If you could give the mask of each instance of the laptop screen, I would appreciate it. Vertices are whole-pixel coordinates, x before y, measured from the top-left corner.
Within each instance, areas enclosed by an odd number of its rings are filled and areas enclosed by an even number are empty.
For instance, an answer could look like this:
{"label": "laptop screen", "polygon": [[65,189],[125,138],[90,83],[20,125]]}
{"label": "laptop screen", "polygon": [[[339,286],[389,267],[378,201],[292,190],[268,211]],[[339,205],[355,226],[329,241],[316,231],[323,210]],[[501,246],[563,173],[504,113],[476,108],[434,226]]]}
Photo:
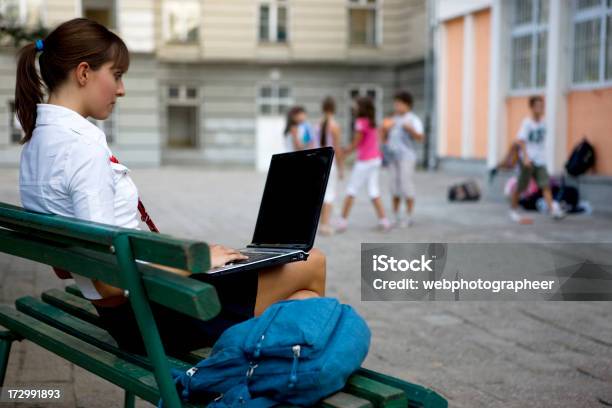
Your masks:
{"label": "laptop screen", "polygon": [[273,155],[271,162],[261,203],[252,243],[258,245],[284,245],[309,250],[313,245],[333,156],[333,148],[327,147],[297,152]]}

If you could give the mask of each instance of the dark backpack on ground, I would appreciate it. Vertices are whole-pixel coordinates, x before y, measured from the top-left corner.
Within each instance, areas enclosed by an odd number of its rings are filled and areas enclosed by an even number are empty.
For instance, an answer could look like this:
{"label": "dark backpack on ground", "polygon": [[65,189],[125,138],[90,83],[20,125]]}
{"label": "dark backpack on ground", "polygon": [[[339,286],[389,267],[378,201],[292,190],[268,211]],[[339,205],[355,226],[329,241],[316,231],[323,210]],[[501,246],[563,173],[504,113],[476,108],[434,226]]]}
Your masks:
{"label": "dark backpack on ground", "polygon": [[565,166],[565,168],[568,174],[575,177],[583,174],[595,165],[595,152],[593,146],[584,138],[573,150]]}
{"label": "dark backpack on ground", "polygon": [[178,391],[182,399],[194,403],[208,402],[217,395],[221,394],[208,408],[264,408],[279,404],[290,405],[311,406],[323,398],[342,389],[348,378],[361,364],[366,357],[370,342],[370,331],[365,321],[349,306],[330,298],[311,298],[313,299],[281,301],[271,306],[260,316],[231,327],[223,333],[214,346],[210,356],[186,372],[172,371]]}
{"label": "dark backpack on ground", "polygon": [[554,199],[559,202],[566,211],[571,213],[576,211],[578,207],[579,201],[579,193],[578,189],[572,186],[567,186],[564,182],[557,188],[553,187],[552,192]]}
{"label": "dark backpack on ground", "polygon": [[469,181],[464,183],[454,185],[449,188],[448,193],[448,197],[449,201],[476,201],[480,199],[480,189],[478,185],[475,181]]}

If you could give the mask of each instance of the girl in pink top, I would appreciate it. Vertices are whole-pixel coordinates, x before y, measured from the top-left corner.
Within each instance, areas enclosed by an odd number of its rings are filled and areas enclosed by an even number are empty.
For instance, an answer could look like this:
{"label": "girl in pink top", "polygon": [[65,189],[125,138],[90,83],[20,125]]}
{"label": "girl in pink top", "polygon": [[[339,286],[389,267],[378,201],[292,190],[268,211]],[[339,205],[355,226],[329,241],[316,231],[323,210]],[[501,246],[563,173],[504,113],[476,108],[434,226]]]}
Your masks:
{"label": "girl in pink top", "polygon": [[375,108],[370,98],[358,98],[357,103],[357,119],[355,123],[355,135],[350,146],[345,149],[346,155],[357,149],[357,160],[353,168],[347,187],[347,195],[344,202],[342,217],[339,221],[337,227],[338,233],[346,230],[348,223],[347,219],[353,204],[354,198],[363,185],[367,183],[369,196],[372,201],[378,220],[378,225],[381,230],[386,231],[390,230],[390,224],[386,217],[380,196],[379,179],[379,174],[382,161],[382,157],[379,145],[379,141],[375,118]]}

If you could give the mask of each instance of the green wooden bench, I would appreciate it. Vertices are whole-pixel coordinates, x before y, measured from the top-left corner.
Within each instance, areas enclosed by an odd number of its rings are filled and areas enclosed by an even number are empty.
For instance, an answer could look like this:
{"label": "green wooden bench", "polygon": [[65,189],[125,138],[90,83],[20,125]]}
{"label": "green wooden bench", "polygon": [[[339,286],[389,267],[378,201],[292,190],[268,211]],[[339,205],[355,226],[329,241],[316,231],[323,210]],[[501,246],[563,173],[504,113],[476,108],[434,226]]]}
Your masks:
{"label": "green wooden bench", "polygon": [[[101,326],[94,307],[84,299],[76,286],[68,286],[65,291],[56,289],[46,290],[40,297],[28,296],[17,299],[15,307],[0,304],[0,333],[0,387],[3,383],[12,342],[27,339],[73,363],[115,384],[125,390],[124,406],[133,407],[136,396],[155,404],[162,397],[168,407],[186,406],[179,399],[170,375],[171,368],[187,369],[208,355],[209,349],[196,350],[185,355],[166,356],[151,310],[151,301],[203,320],[210,319],[219,312],[220,307],[214,287],[200,281],[161,270],[138,260],[189,270],[195,274],[209,269],[209,251],[206,243],[177,239],[167,235],[121,228],[58,216],[30,212],[13,205],[0,203],[0,252],[54,266],[91,278],[96,278],[127,290],[149,357],[145,357],[120,350],[111,336]],[[356,408],[377,407],[447,407],[446,400],[432,390],[362,368],[352,376],[342,391],[322,401],[320,406]]]}

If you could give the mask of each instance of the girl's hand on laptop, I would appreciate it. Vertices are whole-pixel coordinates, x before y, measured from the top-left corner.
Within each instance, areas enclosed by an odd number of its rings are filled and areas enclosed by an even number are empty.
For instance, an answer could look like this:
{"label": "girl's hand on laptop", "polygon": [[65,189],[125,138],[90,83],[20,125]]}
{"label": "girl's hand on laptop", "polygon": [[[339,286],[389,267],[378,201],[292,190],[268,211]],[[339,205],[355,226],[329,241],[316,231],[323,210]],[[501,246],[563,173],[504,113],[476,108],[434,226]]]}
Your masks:
{"label": "girl's hand on laptop", "polygon": [[224,266],[228,263],[237,260],[244,260],[249,258],[238,251],[234,249],[219,245],[210,245],[211,270],[212,269]]}

